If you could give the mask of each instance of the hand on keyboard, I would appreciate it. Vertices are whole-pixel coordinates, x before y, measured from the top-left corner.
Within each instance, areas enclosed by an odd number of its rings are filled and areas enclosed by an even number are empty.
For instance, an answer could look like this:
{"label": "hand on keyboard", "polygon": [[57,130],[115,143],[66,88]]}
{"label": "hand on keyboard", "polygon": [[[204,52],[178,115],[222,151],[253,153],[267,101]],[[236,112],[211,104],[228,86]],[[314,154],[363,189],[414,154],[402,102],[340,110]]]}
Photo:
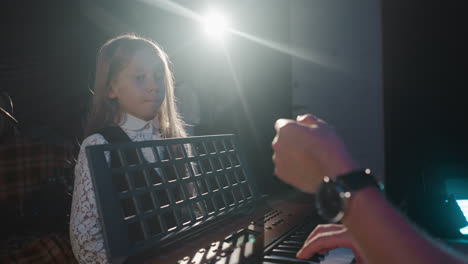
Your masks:
{"label": "hand on keyboard", "polygon": [[346,226],[335,224],[322,224],[324,225],[319,225],[312,231],[302,247],[297,254],[297,258],[304,259],[308,259],[316,253],[323,254],[334,249],[339,247],[348,248],[352,250],[355,256],[356,262],[357,263],[363,264],[364,262],[353,239],[347,230]]}

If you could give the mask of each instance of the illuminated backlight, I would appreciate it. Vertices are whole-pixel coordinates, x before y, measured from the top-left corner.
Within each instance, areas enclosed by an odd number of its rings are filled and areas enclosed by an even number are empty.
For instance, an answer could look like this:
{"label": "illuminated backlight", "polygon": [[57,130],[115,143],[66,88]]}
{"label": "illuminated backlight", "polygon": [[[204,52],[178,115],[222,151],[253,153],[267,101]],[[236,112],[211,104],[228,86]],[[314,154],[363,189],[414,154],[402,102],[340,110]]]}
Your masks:
{"label": "illuminated backlight", "polygon": [[228,23],[226,17],[224,16],[220,13],[214,12],[210,12],[204,17],[203,22],[204,28],[207,35],[216,39],[221,39],[228,27]]}
{"label": "illuminated backlight", "polygon": [[[457,202],[464,215],[468,222],[468,200],[457,200]],[[464,235],[468,235],[468,226],[464,227],[465,228],[460,229],[460,232]]]}

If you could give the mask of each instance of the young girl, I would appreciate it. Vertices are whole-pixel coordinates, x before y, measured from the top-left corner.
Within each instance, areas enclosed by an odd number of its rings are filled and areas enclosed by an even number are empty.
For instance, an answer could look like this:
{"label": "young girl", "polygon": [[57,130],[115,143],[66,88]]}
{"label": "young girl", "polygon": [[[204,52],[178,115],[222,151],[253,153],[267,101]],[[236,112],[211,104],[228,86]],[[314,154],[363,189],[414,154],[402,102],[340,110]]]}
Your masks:
{"label": "young girl", "polygon": [[[97,132],[107,127],[118,126],[127,134],[132,141],[142,141],[187,136],[177,112],[175,104],[173,82],[173,77],[169,68],[167,55],[153,41],[133,35],[122,35],[106,42],[99,51],[97,58],[93,100],[85,132],[88,136],[82,143],[75,171],[75,179],[70,224],[70,238],[74,254],[80,263],[108,263],[104,246],[103,235],[96,204],[94,189],[85,152],[86,146],[108,143],[104,137]],[[150,162],[154,161],[154,156],[149,152],[144,153],[145,158]]]}

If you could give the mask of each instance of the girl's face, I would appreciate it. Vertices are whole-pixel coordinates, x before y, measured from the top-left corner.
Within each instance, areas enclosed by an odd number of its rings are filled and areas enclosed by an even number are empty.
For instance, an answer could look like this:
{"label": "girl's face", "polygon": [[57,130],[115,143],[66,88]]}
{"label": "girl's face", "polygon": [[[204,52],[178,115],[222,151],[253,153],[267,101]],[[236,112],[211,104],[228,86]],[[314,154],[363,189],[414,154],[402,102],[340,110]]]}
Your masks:
{"label": "girl's face", "polygon": [[165,97],[164,74],[164,66],[160,58],[151,50],[143,49],[136,52],[128,64],[123,68],[115,79],[111,83],[111,90],[108,98],[117,99],[121,111],[132,115],[146,121],[152,120],[156,115]]}

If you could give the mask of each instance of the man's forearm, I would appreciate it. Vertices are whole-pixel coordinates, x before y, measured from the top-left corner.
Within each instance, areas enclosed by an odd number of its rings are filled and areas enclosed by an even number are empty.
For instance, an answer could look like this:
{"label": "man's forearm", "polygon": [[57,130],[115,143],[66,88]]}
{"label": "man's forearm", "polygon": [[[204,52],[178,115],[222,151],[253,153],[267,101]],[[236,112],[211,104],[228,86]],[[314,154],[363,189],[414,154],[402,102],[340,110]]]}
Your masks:
{"label": "man's forearm", "polygon": [[466,263],[456,254],[436,243],[414,227],[390,205],[376,188],[369,187],[353,194],[345,215],[343,222],[347,227],[367,260],[371,263],[377,263],[381,264],[392,263],[410,263],[414,264],[423,263]]}

